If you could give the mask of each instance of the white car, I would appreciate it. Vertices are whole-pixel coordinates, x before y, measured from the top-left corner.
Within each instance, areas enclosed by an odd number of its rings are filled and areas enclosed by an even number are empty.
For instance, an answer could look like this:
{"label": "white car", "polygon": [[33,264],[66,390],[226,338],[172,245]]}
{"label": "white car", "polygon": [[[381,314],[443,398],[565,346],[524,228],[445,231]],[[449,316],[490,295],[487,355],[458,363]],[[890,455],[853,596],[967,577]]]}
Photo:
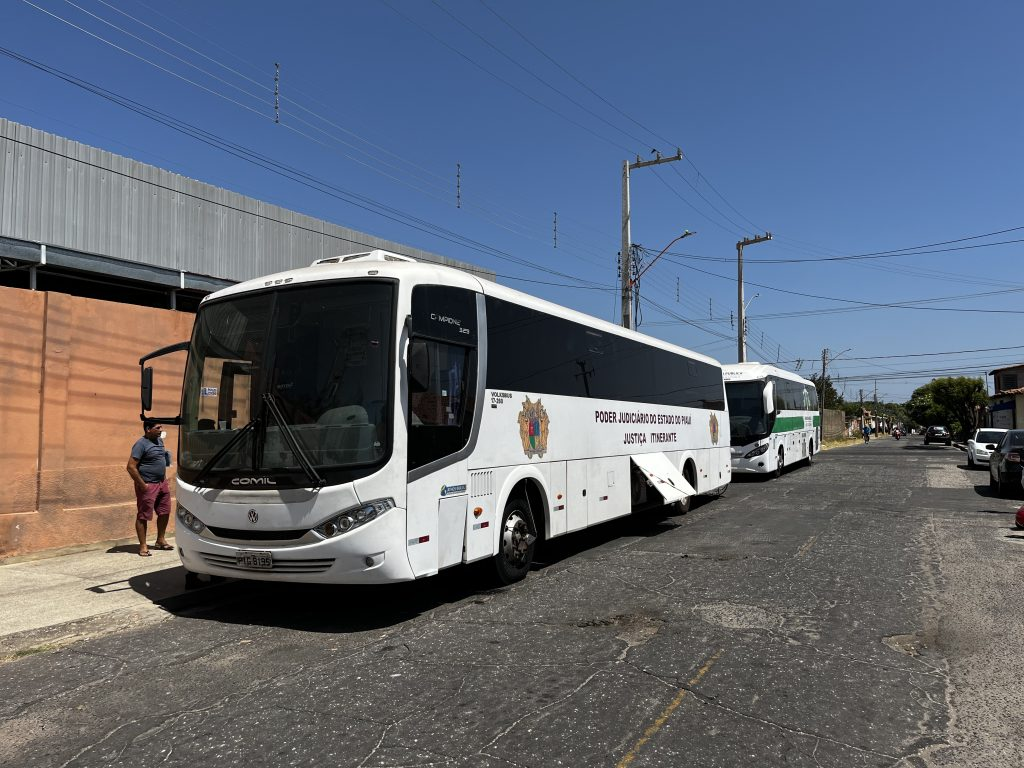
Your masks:
{"label": "white car", "polygon": [[967,441],[967,450],[968,466],[973,469],[980,464],[987,467],[991,452],[1007,430],[994,428],[983,428],[976,431],[972,437]]}

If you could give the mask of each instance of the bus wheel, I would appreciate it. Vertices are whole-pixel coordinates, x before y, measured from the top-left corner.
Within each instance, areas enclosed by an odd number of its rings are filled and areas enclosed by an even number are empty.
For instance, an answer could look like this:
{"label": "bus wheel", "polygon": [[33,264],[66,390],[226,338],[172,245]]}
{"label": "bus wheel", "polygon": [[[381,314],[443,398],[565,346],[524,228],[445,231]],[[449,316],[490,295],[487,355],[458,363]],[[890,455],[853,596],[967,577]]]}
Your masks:
{"label": "bus wheel", "polygon": [[812,440],[808,444],[807,452],[806,465],[811,466],[814,460],[814,445]]}
{"label": "bus wheel", "polygon": [[778,454],[777,466],[774,474],[776,478],[781,477],[784,467],[784,449],[780,447]]}
{"label": "bus wheel", "polygon": [[526,501],[520,498],[515,498],[508,501],[502,518],[500,548],[494,559],[496,574],[501,583],[507,585],[520,581],[527,575],[532,561],[537,536],[530,511]]}

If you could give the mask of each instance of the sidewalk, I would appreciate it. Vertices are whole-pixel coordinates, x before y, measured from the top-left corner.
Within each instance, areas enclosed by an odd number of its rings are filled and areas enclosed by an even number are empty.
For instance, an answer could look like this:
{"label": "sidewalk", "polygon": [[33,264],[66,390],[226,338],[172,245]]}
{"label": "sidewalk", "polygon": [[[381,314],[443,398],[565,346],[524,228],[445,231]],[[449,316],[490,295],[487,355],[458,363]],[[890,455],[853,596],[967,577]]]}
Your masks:
{"label": "sidewalk", "polygon": [[175,551],[153,551],[153,557],[139,557],[137,543],[100,544],[97,548],[34,559],[19,559],[0,566],[0,661],[28,653],[35,646],[46,642],[46,650],[86,636],[106,633],[99,630],[102,625],[162,619],[166,615],[159,602],[185,593],[185,575]]}

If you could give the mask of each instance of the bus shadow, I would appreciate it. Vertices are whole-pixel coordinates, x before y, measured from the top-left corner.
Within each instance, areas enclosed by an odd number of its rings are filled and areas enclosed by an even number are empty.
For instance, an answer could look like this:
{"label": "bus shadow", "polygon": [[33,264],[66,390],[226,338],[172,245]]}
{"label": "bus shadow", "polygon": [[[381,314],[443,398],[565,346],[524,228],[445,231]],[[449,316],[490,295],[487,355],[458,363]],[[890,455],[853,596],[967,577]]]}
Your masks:
{"label": "bus shadow", "polygon": [[[497,585],[490,561],[444,569],[438,575],[421,580],[385,585],[327,585],[228,579],[205,584],[196,589],[153,600],[164,609],[177,616],[224,623],[285,628],[309,632],[343,634],[367,631],[395,626],[446,605],[452,605],[486,594],[497,594],[511,588]],[[576,556],[623,538],[657,536],[679,527],[675,517],[664,517],[652,513],[621,518],[546,542],[538,547],[529,578]],[[175,569],[174,577],[184,582],[183,569]],[[694,510],[708,501],[702,499],[694,502]],[[135,591],[145,592],[141,583]]]}

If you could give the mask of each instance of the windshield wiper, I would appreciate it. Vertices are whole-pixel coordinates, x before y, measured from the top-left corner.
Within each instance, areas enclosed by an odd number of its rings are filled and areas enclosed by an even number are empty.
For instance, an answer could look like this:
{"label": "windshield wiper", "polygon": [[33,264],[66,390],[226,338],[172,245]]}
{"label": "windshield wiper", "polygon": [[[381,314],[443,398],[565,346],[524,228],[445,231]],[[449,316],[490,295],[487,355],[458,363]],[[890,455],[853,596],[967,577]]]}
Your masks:
{"label": "windshield wiper", "polygon": [[252,431],[258,426],[260,419],[259,415],[257,415],[239,430],[202,468],[197,476],[192,482],[197,486],[202,484],[202,482],[216,464],[239,443],[246,434]]}
{"label": "windshield wiper", "polygon": [[269,392],[263,394],[262,398],[267,409],[276,421],[302,468],[313,483],[314,487],[322,487],[327,483],[317,472],[309,458],[299,443],[280,410],[273,395]]}

